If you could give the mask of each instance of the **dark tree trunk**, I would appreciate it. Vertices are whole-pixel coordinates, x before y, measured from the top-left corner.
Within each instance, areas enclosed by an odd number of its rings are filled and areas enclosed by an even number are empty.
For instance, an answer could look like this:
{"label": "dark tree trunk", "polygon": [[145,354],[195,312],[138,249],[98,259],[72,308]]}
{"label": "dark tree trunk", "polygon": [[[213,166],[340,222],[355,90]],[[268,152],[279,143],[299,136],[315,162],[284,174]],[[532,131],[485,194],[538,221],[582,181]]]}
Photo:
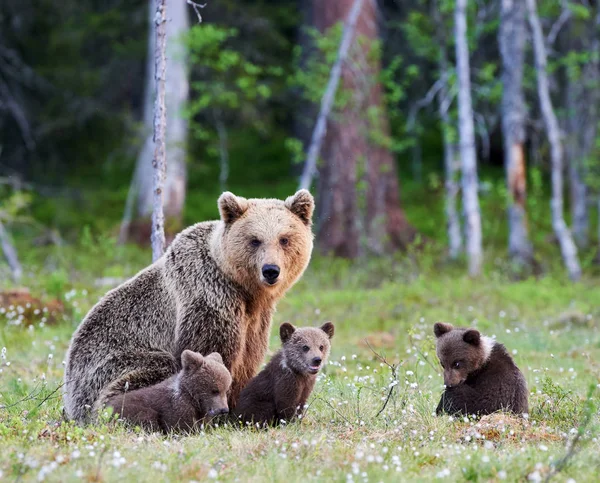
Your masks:
{"label": "dark tree trunk", "polygon": [[[371,42],[378,38],[376,2],[365,1],[362,6],[356,27],[355,37],[364,40],[359,44],[353,42],[347,62],[342,67],[340,90],[353,92],[351,99],[340,112],[333,113],[328,122],[322,153],[324,164],[320,169],[318,239],[320,246],[325,252],[350,258],[354,258],[368,251],[380,253],[387,249],[405,247],[414,239],[415,231],[407,221],[400,204],[399,185],[394,158],[389,150],[380,143],[375,142],[370,134],[376,131],[382,137],[389,136],[389,125],[384,105],[381,85],[378,80],[381,65],[369,53]],[[312,8],[315,26],[322,32],[347,18],[356,0],[340,0],[336,1],[313,1]],[[364,172],[365,190],[364,219],[359,210],[359,193],[357,187],[359,171]],[[367,116],[366,112],[375,110],[376,116]]]}

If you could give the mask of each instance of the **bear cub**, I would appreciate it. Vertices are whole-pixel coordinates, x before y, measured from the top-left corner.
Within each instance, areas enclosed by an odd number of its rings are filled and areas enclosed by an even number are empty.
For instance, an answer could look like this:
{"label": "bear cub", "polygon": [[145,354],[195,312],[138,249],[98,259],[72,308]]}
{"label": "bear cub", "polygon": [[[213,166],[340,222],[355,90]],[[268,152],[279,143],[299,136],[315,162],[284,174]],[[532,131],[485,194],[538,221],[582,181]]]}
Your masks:
{"label": "bear cub", "polygon": [[109,399],[106,404],[130,424],[138,425],[150,431],[160,430],[166,433],[173,431],[191,431],[207,420],[229,412],[227,397],[232,381],[231,375],[224,365],[220,354],[215,352],[205,356],[186,349],[181,356],[182,368],[180,372],[157,384],[117,395]]}
{"label": "bear cub", "polygon": [[470,328],[454,328],[451,324],[437,323],[433,326],[436,339],[436,352],[444,371],[444,383],[446,387],[436,411],[438,415],[443,412],[451,414],[474,415],[484,415],[503,410],[520,415],[528,412],[528,391],[525,378],[503,345],[488,337],[482,336],[477,330]]}
{"label": "bear cub", "polygon": [[246,423],[253,423],[259,426],[276,425],[283,421],[289,422],[303,413],[306,402],[314,387],[318,372],[327,360],[330,350],[330,340],[334,334],[334,324],[327,322],[319,328],[295,328],[291,323],[283,323],[280,327],[280,337],[283,347],[272,358],[266,366],[242,391],[234,413],[237,418]]}

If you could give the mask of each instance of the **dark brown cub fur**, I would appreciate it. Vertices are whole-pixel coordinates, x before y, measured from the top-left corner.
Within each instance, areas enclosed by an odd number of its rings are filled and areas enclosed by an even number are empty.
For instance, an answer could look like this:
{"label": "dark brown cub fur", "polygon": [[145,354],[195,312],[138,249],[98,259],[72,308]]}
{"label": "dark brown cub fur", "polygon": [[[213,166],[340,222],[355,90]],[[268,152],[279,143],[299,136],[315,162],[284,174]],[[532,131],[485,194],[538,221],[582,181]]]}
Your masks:
{"label": "dark brown cub fur", "polygon": [[318,328],[303,328],[297,329],[289,323],[282,324],[280,328],[280,336],[283,346],[267,365],[242,391],[234,415],[244,422],[257,424],[261,426],[267,424],[276,425],[283,421],[289,422],[303,413],[306,402],[314,387],[317,374],[327,359],[330,349],[330,340],[334,334],[334,325],[329,322]]}
{"label": "dark brown cub fur", "polygon": [[212,353],[205,357],[198,353],[186,349],[181,356],[182,370],[177,374],[155,385],[117,395],[107,401],[107,406],[111,406],[120,417],[130,423],[152,431],[160,430],[166,433],[175,430],[191,431],[208,419],[215,416],[228,413],[227,395],[232,381],[230,373],[224,365],[220,354]]}
{"label": "dark brown cub fur", "polygon": [[455,328],[451,324],[438,323],[434,324],[434,333],[437,339],[437,354],[444,371],[444,381],[446,388],[436,410],[437,415],[443,412],[452,414],[475,415],[483,415],[503,410],[519,414],[528,413],[528,391],[525,379],[504,346],[490,338],[483,336],[475,329]]}

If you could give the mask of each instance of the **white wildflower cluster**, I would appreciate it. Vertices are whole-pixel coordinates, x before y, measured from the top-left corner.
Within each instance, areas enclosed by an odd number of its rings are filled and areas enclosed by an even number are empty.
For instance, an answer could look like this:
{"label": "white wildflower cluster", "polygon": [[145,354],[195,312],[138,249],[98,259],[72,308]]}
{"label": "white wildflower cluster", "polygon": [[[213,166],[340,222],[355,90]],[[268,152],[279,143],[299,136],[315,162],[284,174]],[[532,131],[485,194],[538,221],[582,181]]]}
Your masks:
{"label": "white wildflower cluster", "polygon": [[112,461],[111,459],[110,463],[113,467],[118,468],[126,464],[126,459],[121,455],[119,451],[115,451],[112,456]]}
{"label": "white wildflower cluster", "polygon": [[386,472],[391,471],[402,472],[401,458],[397,455],[390,455],[388,446],[379,446],[372,443],[367,446],[361,445],[356,448],[353,461],[346,463],[350,465],[350,471],[346,475],[346,481],[350,482],[359,481],[368,482],[368,472],[369,468],[375,468],[380,469]]}
{"label": "white wildflower cluster", "polygon": [[162,472],[166,472],[167,470],[168,469],[166,464],[159,461],[155,461],[154,463],[153,461],[152,468],[154,469]]}

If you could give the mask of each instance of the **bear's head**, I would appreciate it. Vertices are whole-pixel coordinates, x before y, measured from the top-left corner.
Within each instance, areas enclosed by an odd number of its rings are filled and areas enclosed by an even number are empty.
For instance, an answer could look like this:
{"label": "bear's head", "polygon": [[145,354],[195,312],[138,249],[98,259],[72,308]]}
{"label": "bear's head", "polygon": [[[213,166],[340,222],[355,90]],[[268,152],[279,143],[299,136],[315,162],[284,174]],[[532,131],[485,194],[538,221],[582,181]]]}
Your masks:
{"label": "bear's head", "polygon": [[483,336],[476,329],[468,328],[454,328],[451,324],[437,323],[434,326],[434,333],[436,337],[436,352],[444,371],[444,384],[448,387],[456,386],[465,382],[468,376],[482,367],[489,358],[494,344],[493,339]]}
{"label": "bear's head", "polygon": [[330,340],[334,334],[334,326],[331,322],[327,322],[319,328],[306,327],[297,329],[290,323],[283,323],[280,327],[280,336],[283,346],[283,364],[294,371],[301,374],[309,374],[313,375],[318,373],[325,363],[329,355],[330,349]]}
{"label": "bear's head", "polygon": [[254,293],[258,290],[265,291],[276,296],[282,294],[298,280],[308,265],[313,248],[312,219],[314,208],[314,197],[306,190],[301,190],[284,201],[275,199],[246,199],[227,192],[221,195],[218,202],[222,223],[221,229],[216,232],[216,253],[225,272],[236,281]]}
{"label": "bear's head", "polygon": [[221,355],[215,352],[204,357],[199,353],[188,350],[184,350],[181,356],[182,370],[178,378],[178,391],[181,397],[186,398],[200,414],[211,417],[229,413],[227,394],[231,386],[232,380],[230,373],[223,363]]}

